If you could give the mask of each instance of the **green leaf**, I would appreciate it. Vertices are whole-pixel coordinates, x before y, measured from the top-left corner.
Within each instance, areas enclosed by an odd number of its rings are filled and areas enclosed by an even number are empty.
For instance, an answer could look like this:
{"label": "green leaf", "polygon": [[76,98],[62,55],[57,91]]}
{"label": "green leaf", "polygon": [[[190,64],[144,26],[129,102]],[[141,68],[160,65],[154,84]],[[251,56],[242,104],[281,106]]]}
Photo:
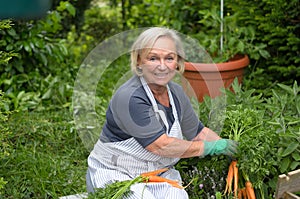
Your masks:
{"label": "green leaf", "polygon": [[42,53],[39,54],[39,55],[44,66],[47,66],[48,62],[47,57]]}
{"label": "green leaf", "polygon": [[290,166],[291,170],[295,170],[300,164],[300,162],[294,161],[293,161]]}
{"label": "green leaf", "polygon": [[234,92],[239,93],[237,92],[241,92],[241,86],[238,82],[238,78],[235,78],[232,84],[232,89],[233,87]]}
{"label": "green leaf", "polygon": [[16,31],[12,28],[7,30],[8,34],[12,36],[13,37],[17,36]]}
{"label": "green leaf", "polygon": [[6,47],[6,51],[10,51],[14,49],[14,45],[12,44],[8,44]]}
{"label": "green leaf", "polygon": [[25,91],[22,91],[18,93],[17,98],[18,100],[19,98],[19,100],[23,98],[25,94]]}
{"label": "green leaf", "polygon": [[292,157],[293,157],[295,161],[300,161],[300,154],[296,152],[297,153],[292,153]]}
{"label": "green leaf", "polygon": [[65,94],[66,91],[65,90],[65,85],[63,84],[59,86],[58,90],[61,96],[64,97],[65,97],[66,92]]}
{"label": "green leaf", "polygon": [[281,101],[281,98],[280,98],[278,93],[274,90],[272,90],[273,96],[279,101]]}
{"label": "green leaf", "polygon": [[62,11],[66,10],[73,16],[75,16],[75,13],[76,11],[73,5],[68,2],[64,1],[60,2],[60,4],[57,9],[58,11]]}
{"label": "green leaf", "polygon": [[278,86],[282,88],[284,90],[288,92],[288,93],[293,95],[294,93],[293,89],[290,87],[286,85],[278,83]]}
{"label": "green leaf", "polygon": [[11,25],[13,25],[11,20],[7,19],[5,20],[1,20],[0,23],[0,30],[7,29],[11,28]]}
{"label": "green leaf", "polygon": [[[296,121],[291,121],[286,124],[288,125],[294,125],[298,123],[300,123],[300,120],[294,120]],[[292,119],[294,119],[293,117]]]}
{"label": "green leaf", "polygon": [[284,158],[279,166],[280,166],[280,172],[282,173],[286,173],[287,172],[291,162],[290,158],[286,157],[287,158]]}
{"label": "green leaf", "polygon": [[271,57],[268,51],[260,49],[259,52],[260,55],[266,59],[270,58]]}
{"label": "green leaf", "polygon": [[222,195],[221,192],[216,192],[216,199],[222,199]]}
{"label": "green leaf", "polygon": [[294,81],[293,88],[293,92],[296,97],[299,91],[300,91],[300,87],[298,87],[297,82],[298,81]]}
{"label": "green leaf", "polygon": [[239,41],[237,47],[238,51],[240,52],[244,52],[245,46],[243,42],[241,41]]}
{"label": "green leaf", "polygon": [[45,94],[44,92],[44,96],[43,94],[42,99],[49,99],[53,93],[53,91],[50,87],[50,90],[49,88]]}
{"label": "green leaf", "polygon": [[71,15],[74,16],[75,16],[76,11],[74,6],[68,2],[67,1],[66,8]]}
{"label": "green leaf", "polygon": [[31,49],[28,41],[25,41],[23,45],[25,50],[25,51],[30,52],[31,52]]}
{"label": "green leaf", "polygon": [[288,147],[283,151],[282,156],[282,157],[286,157],[287,156],[293,152],[298,148],[299,144],[300,143],[295,142],[291,142],[293,143],[290,143]]}
{"label": "green leaf", "polygon": [[65,45],[61,44],[60,46],[59,44],[59,48],[60,50],[63,54],[64,55],[68,55],[68,50]]}

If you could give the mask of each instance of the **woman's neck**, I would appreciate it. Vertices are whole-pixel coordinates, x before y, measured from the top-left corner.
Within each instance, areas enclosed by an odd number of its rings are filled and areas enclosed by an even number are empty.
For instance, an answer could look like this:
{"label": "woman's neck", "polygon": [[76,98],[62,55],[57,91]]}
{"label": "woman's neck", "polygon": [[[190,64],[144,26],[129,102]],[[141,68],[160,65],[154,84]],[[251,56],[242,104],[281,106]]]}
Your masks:
{"label": "woman's neck", "polygon": [[161,104],[167,107],[170,107],[169,97],[168,95],[168,91],[166,86],[161,86],[154,84],[148,84],[148,85],[154,96],[156,100],[160,102],[160,104]]}

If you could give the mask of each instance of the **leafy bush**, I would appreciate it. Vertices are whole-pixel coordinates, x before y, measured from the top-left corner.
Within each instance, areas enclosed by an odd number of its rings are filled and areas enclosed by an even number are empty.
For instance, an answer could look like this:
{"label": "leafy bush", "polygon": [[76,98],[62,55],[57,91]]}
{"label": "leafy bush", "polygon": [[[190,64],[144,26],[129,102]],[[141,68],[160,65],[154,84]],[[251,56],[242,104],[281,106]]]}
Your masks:
{"label": "leafy bush", "polygon": [[[299,79],[300,73],[298,67],[300,61],[299,54],[300,50],[299,19],[299,9],[300,5],[298,0],[293,0],[289,2],[282,0],[268,0],[260,1],[252,0],[248,1],[240,0],[226,0],[224,3],[224,16],[229,16],[228,22],[229,28],[233,23],[236,28],[231,31],[232,34],[241,34],[240,40],[245,40],[253,46],[249,53],[252,53],[250,66],[247,71],[247,77],[252,78],[247,83],[248,88],[255,88],[260,92],[266,92],[268,88],[279,82],[291,85],[295,79]],[[155,26],[167,26],[175,29],[182,33],[193,36],[198,35],[199,41],[207,45],[213,49],[218,47],[219,28],[217,18],[209,18],[213,20],[207,20],[208,11],[213,11],[214,7],[219,7],[220,0],[202,1],[185,1],[181,0],[173,1],[165,1],[149,0],[147,1],[124,1],[121,12],[126,16],[121,19],[125,23],[127,28],[131,28]],[[232,41],[228,50],[232,50],[230,47],[234,47],[234,49],[244,49],[247,53],[248,46],[240,44],[239,40]],[[217,13],[209,12],[215,17],[219,17],[219,8]],[[203,42],[203,35],[210,38]],[[270,57],[266,56],[266,52],[261,50],[266,50],[270,55]],[[117,1],[111,1],[117,5]],[[255,34],[253,38],[253,31]]]}
{"label": "leafy bush", "polygon": [[280,135],[279,138],[278,149],[277,154],[276,165],[281,173],[285,173],[289,171],[294,170],[300,167],[300,131],[299,133],[300,121],[299,117],[300,115],[300,97],[299,95],[300,91],[300,87],[298,87],[296,80],[292,86],[287,86],[283,84],[278,84],[279,89],[273,90],[273,96],[266,101],[266,111],[268,115],[268,119],[267,123],[269,124],[273,131]]}
{"label": "leafy bush", "polygon": [[[291,85],[295,79],[299,79],[300,73],[298,69],[300,61],[299,54],[300,50],[299,11],[300,5],[298,0],[292,0],[288,2],[281,0],[271,0],[257,1],[253,0],[247,1],[232,0],[228,1],[225,1],[228,8],[234,12],[239,12],[239,24],[250,24],[256,26],[257,40],[267,44],[267,49],[271,56],[271,58],[261,61],[252,67],[255,67],[254,71],[261,70],[256,81],[252,82],[251,86],[254,88],[266,88],[273,84],[271,82],[279,82]],[[265,79],[271,79],[266,82]]]}
{"label": "leafy bush", "polygon": [[120,18],[120,14],[116,8],[116,10],[110,9],[109,10],[107,6],[99,6],[95,5],[89,9],[86,10],[84,16],[85,18],[84,23],[82,29],[80,29],[81,33],[83,33],[92,36],[96,42],[100,42],[107,38],[108,37],[112,36],[118,33],[122,30],[121,24],[119,20]]}
{"label": "leafy bush", "polygon": [[61,31],[58,33],[59,37],[65,38],[69,31],[71,31],[71,30],[74,25],[76,30],[80,30],[83,25],[84,21],[84,14],[87,9],[92,7],[91,2],[95,2],[92,0],[66,0],[68,1],[62,0],[52,0],[52,7],[51,5],[52,10],[56,10],[56,8],[61,6],[62,4],[70,11],[68,12],[72,12],[76,10],[76,14],[72,16],[68,15],[70,14],[64,13],[64,14],[62,18],[62,23],[61,23],[63,27]]}
{"label": "leafy bush", "polygon": [[[12,113],[8,111],[8,103],[7,99],[4,98],[2,90],[0,90],[0,161],[10,155],[11,146],[7,139],[8,137],[11,133],[4,125],[4,124],[8,119],[9,115]],[[7,64],[10,59],[14,56],[17,56],[17,54],[12,52],[0,51],[0,64]],[[11,28],[11,21],[9,20],[3,20],[5,21],[0,21],[0,30],[7,29]],[[2,190],[7,181],[4,180],[3,175],[0,175],[0,195],[2,194]]]}
{"label": "leafy bush", "polygon": [[[269,53],[265,50],[266,44],[257,42],[255,30],[254,26],[246,25],[239,25],[239,12],[235,13],[227,13],[221,20],[220,13],[220,6],[212,6],[212,8],[203,9],[199,10],[199,16],[201,19],[198,23],[200,24],[202,30],[192,36],[198,39],[200,44],[204,46],[205,48],[213,58],[214,62],[223,62],[227,61],[233,57],[238,54],[246,54],[253,60],[259,60],[261,57],[266,59],[270,57]],[[222,23],[222,32],[219,30]],[[222,40],[222,49],[221,46],[221,38]]]}
{"label": "leafy bush", "polygon": [[78,29],[73,25],[68,33],[66,43],[66,48],[68,49],[69,55],[68,57],[72,58],[73,67],[69,68],[73,78],[75,78],[79,66],[93,49],[101,42],[106,39],[120,32],[121,30],[121,26],[118,20],[119,16],[118,10],[111,10],[107,9],[107,6],[100,6],[96,4],[92,4],[90,9],[87,9],[84,13],[84,20],[80,29]]}
{"label": "leafy bush", "polygon": [[[13,52],[15,56],[9,59],[2,59],[1,66],[5,66],[0,68],[0,87],[11,101],[10,109],[15,109],[30,110],[44,107],[42,103],[46,102],[44,105],[51,103],[57,104],[60,106],[66,105],[69,100],[71,91],[70,81],[72,82],[71,72],[73,69],[73,64],[68,56],[68,51],[66,47],[66,41],[61,38],[57,38],[56,34],[60,31],[62,27],[61,23],[62,17],[67,14],[74,15],[75,11],[69,2],[61,2],[56,11],[51,11],[45,18],[34,21],[14,21],[12,26],[0,30],[1,39],[0,46],[0,50],[7,52]],[[52,90],[56,86],[56,93]]]}
{"label": "leafy bush", "polygon": [[[65,41],[60,38],[56,38],[56,34],[60,31],[62,27],[60,23],[63,11],[67,8],[66,4],[61,4],[61,6],[57,8],[60,11],[53,11],[48,14],[45,19],[41,19],[36,21],[14,21],[14,26],[6,30],[1,30],[0,34],[2,36],[0,49],[4,49],[7,51],[13,50],[19,54],[19,57],[11,60],[4,70],[2,68],[1,72],[5,72],[6,77],[9,78],[14,75],[38,71],[42,75],[48,74],[50,72],[60,72],[64,70],[57,67],[59,63],[63,63],[64,57],[68,53],[63,43]],[[75,12],[72,13],[74,16]]]}

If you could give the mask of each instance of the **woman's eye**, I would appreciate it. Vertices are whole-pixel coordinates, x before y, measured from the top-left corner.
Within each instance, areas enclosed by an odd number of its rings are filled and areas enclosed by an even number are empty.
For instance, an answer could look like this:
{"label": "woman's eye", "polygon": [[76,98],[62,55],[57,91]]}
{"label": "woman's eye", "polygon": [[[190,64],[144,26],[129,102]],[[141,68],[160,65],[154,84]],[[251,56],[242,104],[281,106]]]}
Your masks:
{"label": "woman's eye", "polygon": [[172,57],[167,57],[167,61],[170,62],[171,62],[175,59]]}
{"label": "woman's eye", "polygon": [[155,57],[151,57],[150,56],[149,61],[156,61],[158,59]]}

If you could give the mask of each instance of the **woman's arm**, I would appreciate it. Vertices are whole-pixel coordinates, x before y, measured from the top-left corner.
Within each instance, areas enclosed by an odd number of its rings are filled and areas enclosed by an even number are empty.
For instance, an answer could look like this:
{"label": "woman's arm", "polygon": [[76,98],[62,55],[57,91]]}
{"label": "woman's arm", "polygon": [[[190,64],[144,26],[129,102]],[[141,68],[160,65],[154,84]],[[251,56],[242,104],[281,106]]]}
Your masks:
{"label": "woman's arm", "polygon": [[[231,140],[224,140],[216,133],[210,129],[205,126],[198,135],[191,141],[184,140],[172,137],[170,137],[165,134],[162,135],[152,143],[145,148],[155,154],[166,157],[171,157],[184,158],[204,156],[208,154],[215,153],[221,153],[225,154],[228,152],[230,153],[235,150],[235,143],[227,143]],[[216,141],[222,141],[222,147],[217,147]]]}
{"label": "woman's arm", "polygon": [[194,141],[213,141],[221,139],[221,138],[217,133],[210,129],[206,127],[204,127],[193,140]]}
{"label": "woman's arm", "polygon": [[193,157],[200,156],[204,153],[204,142],[200,141],[189,141],[176,138],[167,136],[168,135],[164,134],[161,136],[152,143],[147,146],[146,149],[155,154],[166,157],[183,158]]}

